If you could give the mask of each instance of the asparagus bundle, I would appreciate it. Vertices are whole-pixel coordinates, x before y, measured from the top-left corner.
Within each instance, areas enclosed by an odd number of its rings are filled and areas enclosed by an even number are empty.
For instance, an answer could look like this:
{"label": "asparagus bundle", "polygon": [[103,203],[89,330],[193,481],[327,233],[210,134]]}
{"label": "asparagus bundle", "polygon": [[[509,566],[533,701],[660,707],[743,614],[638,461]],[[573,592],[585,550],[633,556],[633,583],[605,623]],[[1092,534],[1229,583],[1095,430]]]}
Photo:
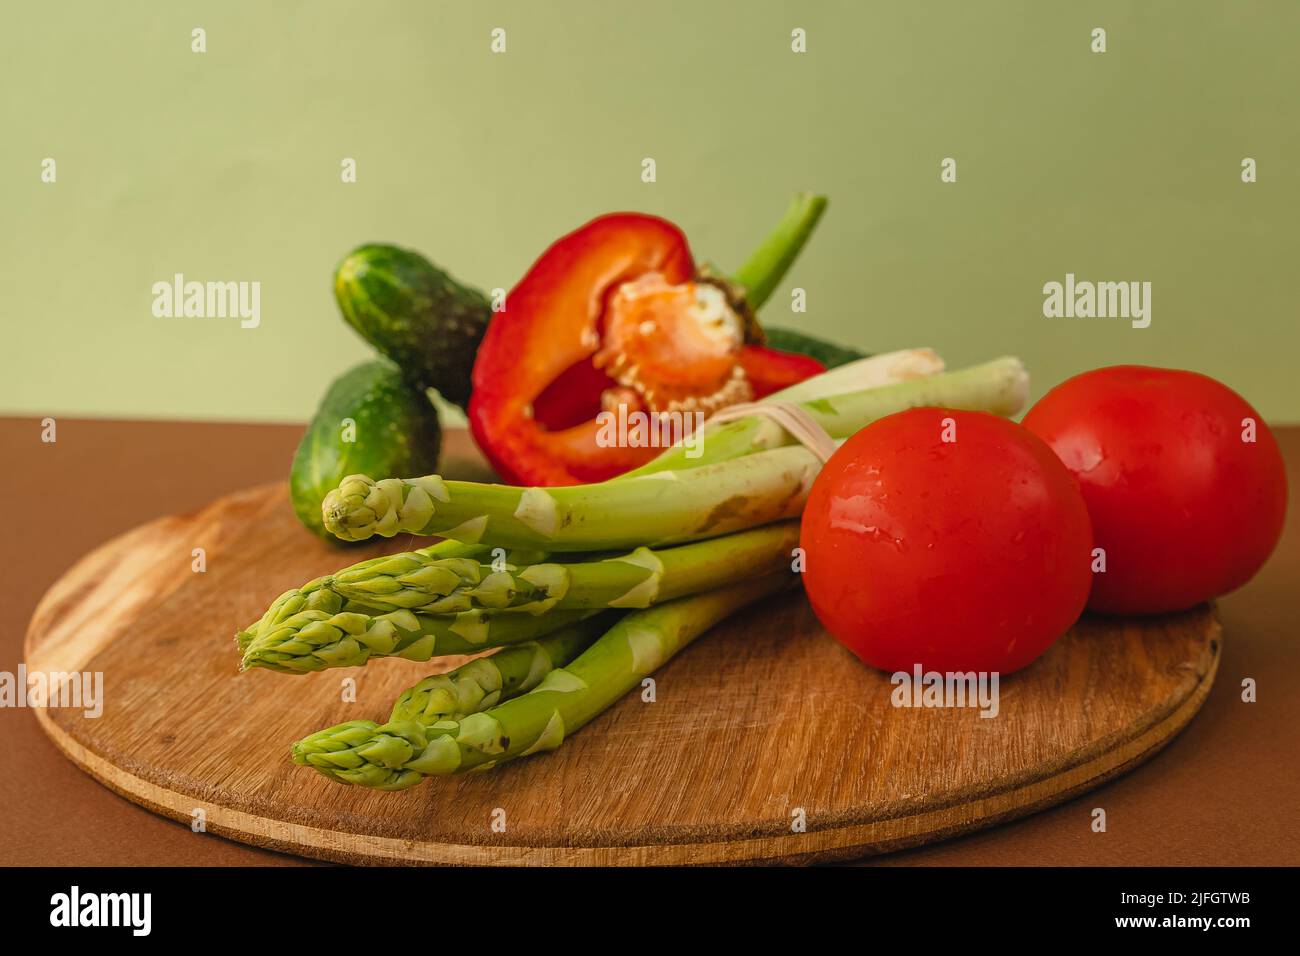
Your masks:
{"label": "asparagus bundle", "polygon": [[[773,421],[751,416],[710,429],[703,459],[686,459],[680,446],[667,451],[643,470],[600,484],[544,489],[426,479],[373,481],[363,476],[352,477],[326,499],[325,512],[352,538],[398,530],[447,534],[453,539],[400,557],[376,558],[282,595],[262,619],[237,637],[243,666],[297,672],[357,665],[380,655],[424,659],[440,654],[465,653],[535,638],[578,619],[562,615],[570,607],[605,606],[631,593],[670,596],[735,581],[727,566],[736,552],[718,536],[797,515],[819,462]],[[917,350],[863,360],[854,373],[860,381],[883,375],[905,380],[832,398],[811,398],[801,406],[834,435],[850,434],[866,422],[902,408],[933,403],[1013,414],[1023,400],[1027,379],[1018,359],[1000,359],[964,371],[925,376],[940,364],[932,352]],[[709,537],[702,552],[728,555],[712,561],[684,548],[716,572],[685,589],[676,589],[671,580],[691,581],[695,572],[662,575],[642,549],[615,561],[485,569],[477,560],[494,546],[556,551],[630,548]],[[538,619],[522,620],[514,611],[534,611]],[[810,382],[803,382],[791,395],[809,394]],[[845,375],[848,364],[825,377]],[[736,575],[752,570],[740,561]]]}
{"label": "asparagus bundle", "polygon": [[[441,479],[348,477],[323,503],[324,523],[337,536],[353,540],[405,532],[450,538],[425,549],[365,561],[283,594],[258,622],[238,635],[243,665],[296,673],[364,663],[373,656],[419,659],[499,648],[496,653],[415,685],[400,697],[386,723],[355,720],[315,733],[293,745],[293,759],[340,781],[384,789],[403,789],[428,776],[488,768],[506,760],[553,748],[701,633],[728,614],[797,580],[787,569],[800,511],[821,462],[770,419],[752,416],[708,427],[703,455],[691,460],[680,445],[633,472],[599,484],[552,488],[523,488]],[[1008,358],[949,374],[932,352],[916,350],[856,362],[771,398],[795,401],[834,438],[843,439],[876,418],[920,404],[1015,414],[1026,396],[1027,378],[1019,360]],[[857,375],[858,390],[825,398],[819,387],[841,387],[844,374]],[[516,549],[502,564],[496,548]],[[616,609],[636,608],[613,624]]]}
{"label": "asparagus bundle", "polygon": [[[532,690],[498,704],[457,717],[434,713],[430,720],[400,699],[390,722],[381,726],[369,721],[352,721],[315,733],[292,746],[293,759],[340,781],[388,790],[404,789],[429,776],[488,769],[506,761],[559,747],[563,739],[609,707],[699,635],[744,606],[792,585],[796,577],[787,572],[664,603],[649,609],[629,613],[568,664],[551,669]],[[409,702],[415,687],[402,698]]]}

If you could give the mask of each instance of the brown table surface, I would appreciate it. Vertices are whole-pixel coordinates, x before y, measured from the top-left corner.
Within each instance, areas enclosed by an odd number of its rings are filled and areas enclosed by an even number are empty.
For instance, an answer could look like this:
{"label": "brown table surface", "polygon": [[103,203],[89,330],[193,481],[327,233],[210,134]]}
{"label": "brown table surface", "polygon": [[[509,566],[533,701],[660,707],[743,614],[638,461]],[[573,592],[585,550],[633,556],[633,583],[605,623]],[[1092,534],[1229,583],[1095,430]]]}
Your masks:
{"label": "brown table surface", "polygon": [[[1300,521],[1291,507],[1283,542],[1254,582],[1219,603],[1226,636],[1221,667],[1209,699],[1189,727],[1152,761],[1105,787],[1030,818],[947,842],[872,860],[892,865],[1209,865],[1300,864],[1300,760],[1300,643],[1294,638],[1300,615]],[[284,477],[302,426],[59,419],[56,444],[42,443],[38,418],[0,418],[0,501],[5,509],[0,568],[0,670],[15,674],[28,621],[41,595],[82,553],[153,517],[195,510],[219,495]],[[7,762],[0,784],[0,865],[290,865],[307,861],[234,843],[152,815],[102,787],[61,756],[27,709],[0,708],[0,736]],[[1278,429],[1292,488],[1300,488],[1300,427]],[[447,455],[464,460],[473,452],[463,431],[449,433]],[[1242,703],[1240,685],[1249,676],[1258,684],[1258,703]],[[1109,831],[1091,832],[1091,809],[1105,807]]]}

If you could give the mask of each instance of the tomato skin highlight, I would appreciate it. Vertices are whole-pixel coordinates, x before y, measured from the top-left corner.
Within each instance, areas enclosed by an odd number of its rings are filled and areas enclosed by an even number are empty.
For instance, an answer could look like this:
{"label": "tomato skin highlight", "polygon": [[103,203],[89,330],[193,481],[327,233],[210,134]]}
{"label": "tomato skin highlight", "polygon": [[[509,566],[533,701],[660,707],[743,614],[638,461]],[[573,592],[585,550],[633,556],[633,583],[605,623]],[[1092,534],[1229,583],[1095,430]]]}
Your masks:
{"label": "tomato skin highlight", "polygon": [[[891,672],[912,670],[1012,672],[1031,663],[1074,623],[1085,606],[1090,586],[1091,529],[1085,506],[1074,479],[1043,441],[1010,421],[983,413],[920,407],[883,418],[856,433],[828,461],[812,488],[802,519],[801,542],[807,561],[803,582],[812,607],[825,628],[867,664]],[[956,441],[944,442],[945,419],[954,423]]]}
{"label": "tomato skin highlight", "polygon": [[[1053,388],[1026,414],[1023,425],[1047,441],[1077,478],[1092,519],[1097,546],[1105,551],[1106,571],[1095,576],[1089,608],[1106,613],[1151,614],[1183,610],[1238,588],[1256,573],[1276,546],[1282,532],[1287,496],[1285,468],[1276,440],[1256,411],[1236,392],[1200,373],[1138,366],[1113,366],[1081,374]],[[1255,442],[1242,441],[1245,418],[1256,422]]]}

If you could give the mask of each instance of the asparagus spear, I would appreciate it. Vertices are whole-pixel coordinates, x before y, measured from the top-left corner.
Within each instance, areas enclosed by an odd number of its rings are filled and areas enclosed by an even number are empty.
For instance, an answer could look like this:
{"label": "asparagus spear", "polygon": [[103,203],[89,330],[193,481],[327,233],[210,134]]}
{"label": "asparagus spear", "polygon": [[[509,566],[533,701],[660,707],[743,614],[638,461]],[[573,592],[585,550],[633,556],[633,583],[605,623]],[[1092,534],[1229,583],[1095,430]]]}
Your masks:
{"label": "asparagus spear", "polygon": [[378,762],[356,757],[354,751],[379,754],[393,747],[394,729],[409,731],[409,725],[428,726],[443,720],[456,720],[487,709],[531,690],[553,669],[565,666],[596,640],[617,615],[610,613],[593,617],[533,641],[507,647],[490,656],[476,659],[446,674],[427,677],[403,693],[394,704],[388,721],[384,726],[369,720],[356,720],[310,735],[294,744],[290,750],[295,763],[311,766],[337,781],[399,790],[418,782],[423,776],[411,770],[393,773]]}
{"label": "asparagus spear", "polygon": [[[287,673],[306,673],[326,668],[364,665],[371,657],[393,657],[423,661],[435,656],[478,653],[489,648],[531,640],[589,616],[591,611],[561,610],[541,615],[476,610],[454,615],[425,615],[402,609],[374,615],[351,609],[340,595],[324,587],[310,594],[314,605],[288,613],[277,613],[244,648],[240,669],[259,667]],[[289,608],[302,599],[290,591]]]}
{"label": "asparagus spear", "polygon": [[557,551],[582,551],[668,544],[701,539],[797,516],[821,463],[803,446],[790,446],[754,454],[719,464],[596,484],[548,488],[523,488],[505,485],[445,480],[437,476],[375,481],[367,476],[351,476],[325,498],[323,509],[326,526],[338,537],[353,540],[404,533],[439,535],[464,542]]}
{"label": "asparagus spear", "polygon": [[424,551],[404,553],[335,574],[329,580],[329,587],[342,596],[382,610],[409,609],[431,614],[457,613],[477,609],[506,609],[538,614],[554,609],[636,608],[731,584],[748,577],[775,572],[787,564],[799,538],[798,522],[783,522],[700,542],[655,551],[644,547],[617,557],[571,564],[537,563],[521,568],[511,563],[498,570],[469,558],[433,559]]}
{"label": "asparagus spear", "polygon": [[[324,592],[328,591],[330,578],[326,576],[314,580],[301,587],[281,594],[259,620],[236,633],[236,643],[242,658],[265,624],[274,626],[276,622],[305,610],[319,609],[325,601],[328,605],[327,613],[334,614],[342,610],[381,613],[393,608],[369,606],[354,601],[344,608],[344,601],[334,602]],[[487,553],[487,548],[451,540],[445,540],[415,552],[428,560],[476,557]],[[359,573],[368,567],[387,560],[387,556],[379,556],[355,564],[344,570],[350,573]],[[545,560],[539,554],[535,560]]]}
{"label": "asparagus spear", "polygon": [[312,766],[339,781],[390,790],[405,789],[427,776],[488,769],[502,762],[558,747],[565,737],[601,713],[695,638],[739,608],[791,585],[797,578],[789,574],[777,574],[629,613],[566,667],[554,669],[531,691],[494,707],[454,720],[427,722],[400,719],[378,727],[357,720],[323,730],[292,748],[295,762]]}
{"label": "asparagus spear", "polygon": [[575,658],[612,625],[618,616],[618,612],[607,612],[589,618],[532,641],[504,647],[489,656],[476,659],[448,673],[426,677],[400,695],[391,711],[389,721],[413,720],[427,724],[447,719],[457,719],[489,708],[532,689],[553,669],[564,666]]}

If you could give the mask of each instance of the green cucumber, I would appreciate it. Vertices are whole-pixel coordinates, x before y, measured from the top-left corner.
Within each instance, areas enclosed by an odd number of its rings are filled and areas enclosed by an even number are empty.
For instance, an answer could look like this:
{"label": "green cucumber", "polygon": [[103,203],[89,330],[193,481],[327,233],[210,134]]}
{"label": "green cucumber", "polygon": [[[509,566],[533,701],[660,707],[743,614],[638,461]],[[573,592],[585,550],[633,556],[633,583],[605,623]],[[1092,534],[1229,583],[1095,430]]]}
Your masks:
{"label": "green cucumber", "polygon": [[491,316],[490,302],[482,292],[457,282],[418,253],[389,245],[369,244],[357,248],[337,266],[334,279],[335,296],[345,319],[366,341],[395,364],[414,386],[434,388],[447,400],[465,409],[470,395],[472,370],[477,349]]}
{"label": "green cucumber", "polygon": [[426,393],[405,381],[398,369],[386,361],[376,360],[358,365],[334,380],[297,448],[290,474],[290,492],[295,514],[307,528],[325,539],[338,543],[324,528],[321,509],[323,498],[350,474],[365,474],[376,478],[434,474],[437,470],[441,433],[437,410]]}
{"label": "green cucumber", "polygon": [[792,352],[805,355],[820,361],[829,370],[856,360],[868,357],[870,353],[832,343],[794,330],[764,325],[763,329],[766,339],[766,345],[779,351]]}

